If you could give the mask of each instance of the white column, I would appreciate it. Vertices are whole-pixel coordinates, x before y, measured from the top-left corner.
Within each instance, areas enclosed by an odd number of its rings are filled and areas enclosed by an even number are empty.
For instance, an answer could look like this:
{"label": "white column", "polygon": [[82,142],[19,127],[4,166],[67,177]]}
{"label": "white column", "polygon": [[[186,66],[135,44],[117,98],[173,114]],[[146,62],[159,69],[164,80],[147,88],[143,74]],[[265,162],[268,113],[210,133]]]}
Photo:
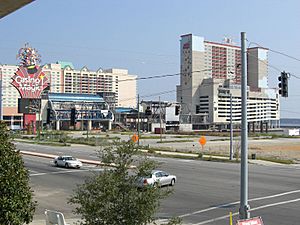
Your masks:
{"label": "white column", "polygon": [[14,129],[14,115],[11,115],[11,119],[10,124],[11,124],[10,129]]}
{"label": "white column", "polygon": [[87,128],[89,131],[92,130],[92,120],[88,120],[88,124]]}
{"label": "white column", "polygon": [[60,121],[58,119],[56,122],[56,130],[58,130],[59,132],[60,128]]}

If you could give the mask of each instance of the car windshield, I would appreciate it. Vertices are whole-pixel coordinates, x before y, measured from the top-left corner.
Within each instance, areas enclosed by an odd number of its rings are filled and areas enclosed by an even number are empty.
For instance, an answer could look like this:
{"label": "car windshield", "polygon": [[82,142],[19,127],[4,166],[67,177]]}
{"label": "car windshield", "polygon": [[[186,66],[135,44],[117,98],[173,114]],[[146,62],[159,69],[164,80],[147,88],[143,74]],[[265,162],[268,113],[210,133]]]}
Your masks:
{"label": "car windshield", "polygon": [[76,158],[72,157],[66,157],[63,159],[68,160],[76,160]]}

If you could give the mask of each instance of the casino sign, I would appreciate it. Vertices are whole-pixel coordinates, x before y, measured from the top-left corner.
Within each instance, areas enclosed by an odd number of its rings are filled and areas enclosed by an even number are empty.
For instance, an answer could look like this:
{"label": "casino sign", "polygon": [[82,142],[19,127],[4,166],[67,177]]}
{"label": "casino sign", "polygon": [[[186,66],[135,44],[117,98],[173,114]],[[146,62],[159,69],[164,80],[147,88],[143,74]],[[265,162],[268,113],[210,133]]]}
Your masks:
{"label": "casino sign", "polygon": [[[31,130],[35,134],[37,127],[41,128],[43,126],[41,118],[39,118],[39,122],[37,124],[36,117],[36,113],[39,113],[39,117],[42,112],[40,103],[42,91],[49,85],[49,79],[44,73],[39,65],[41,60],[37,50],[31,47],[26,43],[24,47],[19,50],[17,57],[20,59],[19,68],[15,74],[13,75],[11,84],[17,89],[21,97],[18,101],[18,112],[23,114],[23,128],[27,129],[31,134]],[[33,102],[37,102],[40,104],[33,105]]]}
{"label": "casino sign", "polygon": [[41,57],[38,52],[35,48],[30,47],[27,42],[24,47],[20,49],[17,56],[20,60],[20,66],[18,70],[12,78],[12,85],[19,91],[21,98],[39,98],[42,92],[49,84],[49,80],[42,71],[42,67],[38,65],[41,61]]}
{"label": "casino sign", "polygon": [[40,98],[40,96],[42,92],[49,84],[49,80],[42,71],[42,67],[37,66],[33,65],[35,66],[24,67],[26,66],[20,66],[18,70],[12,78],[12,85],[19,91],[21,98]]}

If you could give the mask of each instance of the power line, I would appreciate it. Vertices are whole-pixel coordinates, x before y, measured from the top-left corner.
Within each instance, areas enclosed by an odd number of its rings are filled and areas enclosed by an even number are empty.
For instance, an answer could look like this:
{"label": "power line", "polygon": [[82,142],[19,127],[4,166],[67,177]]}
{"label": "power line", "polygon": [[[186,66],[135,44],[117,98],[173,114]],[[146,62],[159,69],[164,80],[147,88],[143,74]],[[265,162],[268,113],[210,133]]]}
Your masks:
{"label": "power line", "polygon": [[[287,54],[283,52],[279,51],[269,48],[268,49],[269,51],[282,55],[289,58],[297,61],[300,62],[300,59],[297,58],[293,56]],[[258,46],[259,47],[264,48],[266,48],[261,45],[255,42],[250,42],[247,40],[249,42],[249,46],[252,44],[254,44]]]}
{"label": "power line", "polygon": [[[281,73],[283,70],[281,70],[277,67],[276,67],[273,65],[264,61],[264,60],[259,59],[258,57],[249,52],[246,53],[249,55],[251,55],[251,57],[254,57],[264,64],[270,67],[271,68],[272,68],[277,71]],[[295,79],[300,79],[300,77],[294,74],[289,72],[290,76],[297,78]]]}
{"label": "power line", "polygon": [[[279,51],[269,48],[267,48],[268,50],[277,54],[280,54],[281,55],[297,61],[300,62],[300,59],[297,58],[293,56],[287,54],[283,52]],[[247,40],[249,43],[249,48],[251,44],[254,44],[259,47],[264,48],[266,48],[255,42],[251,42],[248,40]],[[300,77],[292,73],[288,73],[291,74],[289,75],[298,79],[300,79]],[[280,72],[282,72],[281,70],[269,64],[270,67]]]}
{"label": "power line", "polygon": [[285,110],[286,109],[282,109],[278,111],[282,112],[286,112],[290,113],[299,114],[300,116],[300,113],[295,111]]}
{"label": "power line", "polygon": [[[219,67],[206,69],[195,71],[180,73],[169,74],[157,75],[145,77],[141,77],[131,78],[120,80],[118,80],[119,84],[121,82],[132,81],[145,80],[154,79],[158,79],[162,78],[171,77],[182,75],[186,76],[187,75],[195,73],[205,72],[207,71],[211,71],[214,69],[218,69],[232,67],[234,66],[221,66]],[[66,87],[70,85],[62,84],[57,84],[55,85],[51,85],[51,87]],[[2,88],[8,88],[13,86],[2,86]],[[75,84],[78,84],[80,82],[76,82]],[[116,79],[115,81],[111,81],[113,82],[117,82]],[[41,85],[35,85],[38,86],[43,86]],[[70,86],[74,84],[73,82]],[[238,68],[238,65],[237,66]]]}

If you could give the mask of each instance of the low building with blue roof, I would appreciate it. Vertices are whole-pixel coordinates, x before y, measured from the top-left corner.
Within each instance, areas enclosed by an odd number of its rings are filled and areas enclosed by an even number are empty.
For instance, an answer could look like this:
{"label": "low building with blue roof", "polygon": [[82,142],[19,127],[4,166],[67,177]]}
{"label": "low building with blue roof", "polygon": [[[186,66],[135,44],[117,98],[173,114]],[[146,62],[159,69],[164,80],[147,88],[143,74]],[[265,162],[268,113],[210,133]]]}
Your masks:
{"label": "low building with blue roof", "polygon": [[99,129],[102,127],[105,127],[105,129],[111,129],[111,124],[114,119],[114,113],[110,110],[108,105],[100,95],[92,94],[59,93],[47,93],[47,104],[44,104],[44,112],[47,112],[47,123],[53,128],[57,130],[64,129],[70,129],[70,128],[86,130]]}

